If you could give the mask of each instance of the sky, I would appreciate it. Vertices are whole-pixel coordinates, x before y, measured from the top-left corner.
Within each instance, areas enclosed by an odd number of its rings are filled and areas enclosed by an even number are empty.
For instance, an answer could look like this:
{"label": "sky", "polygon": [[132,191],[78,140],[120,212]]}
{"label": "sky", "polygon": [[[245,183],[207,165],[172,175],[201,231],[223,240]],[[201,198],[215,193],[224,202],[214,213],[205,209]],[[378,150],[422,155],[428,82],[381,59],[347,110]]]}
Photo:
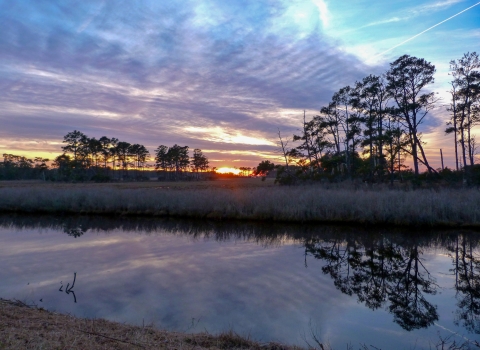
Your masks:
{"label": "sky", "polygon": [[344,0],[244,0],[94,1],[0,0],[0,153],[53,158],[61,153],[63,135],[78,129],[90,137],[106,136],[145,145],[152,153],[161,144],[169,146],[176,144],[202,149],[212,166],[253,166],[266,159],[279,163],[278,130],[288,139],[301,127],[304,111],[309,119],[329,102],[334,92],[370,74],[382,74],[396,58],[404,54],[424,58],[436,66],[435,83],[429,87],[442,98],[422,127],[428,160],[436,167],[440,165],[439,148],[443,149],[446,165],[454,166],[452,135],[444,135],[449,84],[449,60],[460,58],[466,52],[480,51],[480,2],[467,0]]}

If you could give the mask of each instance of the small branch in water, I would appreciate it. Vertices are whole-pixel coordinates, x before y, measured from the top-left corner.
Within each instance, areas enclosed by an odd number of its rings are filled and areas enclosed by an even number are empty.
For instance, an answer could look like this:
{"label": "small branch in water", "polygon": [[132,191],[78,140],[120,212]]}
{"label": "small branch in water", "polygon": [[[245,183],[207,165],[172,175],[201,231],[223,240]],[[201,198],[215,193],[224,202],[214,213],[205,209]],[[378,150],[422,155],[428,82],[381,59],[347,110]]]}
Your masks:
{"label": "small branch in water", "polygon": [[71,288],[70,286],[70,290],[73,289],[74,285],[75,285],[76,277],[76,272],[74,272],[74,278]]}
{"label": "small branch in water", "polygon": [[[70,283],[67,283],[67,285],[65,289],[66,294],[73,294],[75,304],[77,301],[75,293],[73,290],[75,284],[76,278],[76,272],[74,272],[74,277],[72,285],[70,287]],[[61,286],[59,290],[60,291],[64,290],[63,289],[63,285],[61,281]]]}

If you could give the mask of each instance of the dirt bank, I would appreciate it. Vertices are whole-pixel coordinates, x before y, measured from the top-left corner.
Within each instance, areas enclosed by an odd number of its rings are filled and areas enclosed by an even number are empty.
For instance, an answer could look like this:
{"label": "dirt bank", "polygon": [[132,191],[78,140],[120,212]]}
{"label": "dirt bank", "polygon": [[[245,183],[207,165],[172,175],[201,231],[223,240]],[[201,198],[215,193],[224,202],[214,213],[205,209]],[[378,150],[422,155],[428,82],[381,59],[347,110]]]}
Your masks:
{"label": "dirt bank", "polygon": [[113,349],[279,349],[292,350],[297,348],[274,343],[262,344],[239,336],[232,332],[225,333],[214,336],[206,333],[194,334],[188,334],[159,330],[151,326],[141,327],[118,323],[100,319],[83,319],[72,316],[50,312],[43,309],[26,305],[22,302],[0,299],[0,349],[70,349],[74,350]]}

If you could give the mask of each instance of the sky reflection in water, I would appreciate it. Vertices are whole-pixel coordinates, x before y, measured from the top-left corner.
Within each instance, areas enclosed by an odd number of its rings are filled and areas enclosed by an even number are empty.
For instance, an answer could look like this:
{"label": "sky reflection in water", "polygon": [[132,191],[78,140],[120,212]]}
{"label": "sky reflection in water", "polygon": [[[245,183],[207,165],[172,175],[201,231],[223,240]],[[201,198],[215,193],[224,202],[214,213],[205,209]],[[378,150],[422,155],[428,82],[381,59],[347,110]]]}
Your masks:
{"label": "sky reflection in water", "polygon": [[[337,348],[345,348],[346,344],[372,344],[382,349],[421,347],[427,348],[439,341],[438,335],[447,336],[454,332],[469,339],[480,341],[480,264],[477,260],[479,235],[471,232],[433,232],[422,234],[388,230],[368,230],[334,227],[214,223],[209,222],[109,219],[96,218],[0,217],[0,297],[20,299],[53,310],[72,313],[80,317],[103,318],[135,324],[152,323],[161,328],[173,330],[199,332],[205,330],[214,333],[230,329],[262,341],[279,341],[306,346],[305,339],[311,341],[311,329],[320,338]],[[78,273],[72,289],[74,272]],[[460,336],[454,336],[457,341],[463,341]],[[67,293],[67,284],[73,293]]]}

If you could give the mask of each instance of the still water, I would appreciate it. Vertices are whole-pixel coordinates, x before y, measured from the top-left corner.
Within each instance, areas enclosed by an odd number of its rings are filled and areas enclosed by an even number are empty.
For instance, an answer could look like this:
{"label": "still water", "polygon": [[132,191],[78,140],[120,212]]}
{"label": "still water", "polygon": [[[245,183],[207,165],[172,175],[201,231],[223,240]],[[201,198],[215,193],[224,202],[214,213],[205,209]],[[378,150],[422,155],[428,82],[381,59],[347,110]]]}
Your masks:
{"label": "still water", "polygon": [[0,217],[0,297],[25,301],[52,310],[89,318],[102,318],[139,325],[152,323],[159,328],[178,331],[215,333],[230,330],[260,341],[276,341],[303,346],[314,344],[313,335],[337,349],[366,344],[382,349],[434,349],[441,338],[459,343],[480,341],[480,234],[469,231],[447,231],[417,232],[388,229],[373,229],[331,226],[300,226],[277,224],[250,224],[141,219],[136,220],[75,217]]}

